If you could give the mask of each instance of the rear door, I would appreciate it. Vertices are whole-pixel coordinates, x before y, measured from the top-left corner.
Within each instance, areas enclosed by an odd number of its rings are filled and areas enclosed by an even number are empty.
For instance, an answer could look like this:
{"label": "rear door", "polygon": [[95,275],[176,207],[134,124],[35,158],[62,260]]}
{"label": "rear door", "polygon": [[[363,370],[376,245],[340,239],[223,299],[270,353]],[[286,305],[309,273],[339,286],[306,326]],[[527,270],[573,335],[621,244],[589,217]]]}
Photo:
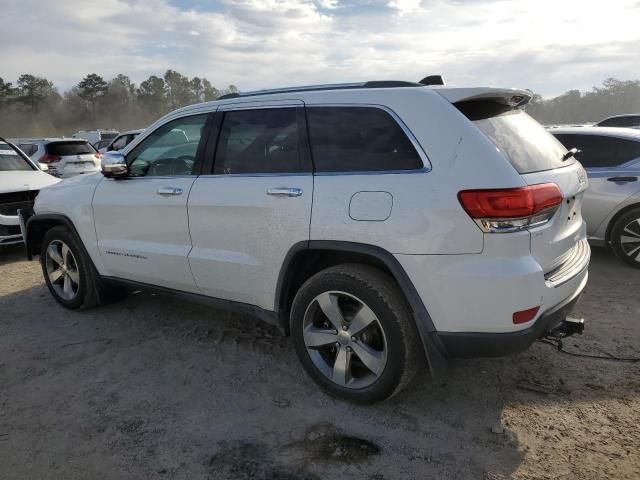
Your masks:
{"label": "rear door", "polygon": [[531,228],[531,253],[546,272],[558,263],[558,259],[571,250],[579,240],[585,239],[586,234],[581,211],[584,193],[588,185],[587,175],[581,165],[572,157],[562,159],[567,150],[537,122],[521,110],[498,106],[492,111],[488,110],[473,119],[476,126],[486,134],[520,174],[528,185],[547,183],[555,183],[562,193],[564,200],[552,220],[538,227]]}
{"label": "rear door", "polygon": [[207,148],[207,158],[215,157],[212,173],[198,177],[192,189],[188,204],[190,229],[193,248],[189,256],[189,262],[197,285],[203,294],[215,297],[259,306],[268,310],[274,310],[275,290],[280,269],[290,248],[298,242],[308,241],[313,189],[313,180],[302,101],[272,103],[258,102],[222,106],[218,114],[218,141]]}
{"label": "rear door", "polygon": [[583,214],[587,222],[589,235],[595,235],[606,218],[625,200],[640,190],[640,170],[635,161],[640,158],[640,142],[626,139],[601,135],[573,134],[556,134],[557,139],[567,148],[578,148],[581,152],[576,156],[586,169],[589,179],[589,188],[585,194],[583,206]]}

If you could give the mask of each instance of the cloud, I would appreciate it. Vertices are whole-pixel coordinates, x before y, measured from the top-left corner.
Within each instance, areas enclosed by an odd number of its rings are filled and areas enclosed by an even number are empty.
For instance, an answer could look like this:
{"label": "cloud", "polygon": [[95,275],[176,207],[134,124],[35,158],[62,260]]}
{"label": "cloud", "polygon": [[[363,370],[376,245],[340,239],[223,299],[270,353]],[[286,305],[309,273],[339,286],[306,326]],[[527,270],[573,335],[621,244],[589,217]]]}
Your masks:
{"label": "cloud", "polygon": [[605,77],[637,78],[637,55],[640,39],[636,16],[629,11],[637,6],[637,0],[615,0],[605,6],[593,2],[545,0],[221,0],[214,2],[191,0],[68,0],[60,3],[43,0],[11,0],[3,9],[3,27],[0,31],[0,76],[11,81],[26,72],[45,76],[65,90],[93,71],[108,78],[123,72],[137,82],[170,68],[190,76],[206,76],[219,88],[233,83],[246,90],[286,85],[378,79],[418,80],[427,74],[442,73],[449,83],[465,85],[491,84],[531,88],[547,96],[575,88],[585,89],[600,83]]}

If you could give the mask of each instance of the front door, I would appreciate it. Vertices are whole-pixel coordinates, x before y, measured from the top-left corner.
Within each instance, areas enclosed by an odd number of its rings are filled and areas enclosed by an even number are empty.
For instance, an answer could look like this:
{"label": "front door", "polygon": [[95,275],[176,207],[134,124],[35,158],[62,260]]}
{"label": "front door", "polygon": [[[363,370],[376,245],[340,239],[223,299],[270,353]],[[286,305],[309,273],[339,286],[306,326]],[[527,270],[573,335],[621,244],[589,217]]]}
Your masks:
{"label": "front door", "polygon": [[189,260],[196,283],[203,293],[210,296],[256,305],[269,310],[273,310],[276,285],[281,266],[291,246],[309,238],[313,181],[302,102],[286,102],[278,104],[254,103],[250,108],[227,105],[218,113],[219,139],[215,150],[213,174],[200,176],[193,186],[188,203],[191,238],[193,246]]}
{"label": "front door", "polygon": [[187,200],[200,166],[201,151],[205,142],[203,133],[208,114],[202,114],[178,118],[158,127],[127,155],[130,173],[127,179],[103,179],[96,189],[93,201],[93,209],[99,250],[109,276],[186,291],[197,291],[187,258],[191,248],[187,210]]}

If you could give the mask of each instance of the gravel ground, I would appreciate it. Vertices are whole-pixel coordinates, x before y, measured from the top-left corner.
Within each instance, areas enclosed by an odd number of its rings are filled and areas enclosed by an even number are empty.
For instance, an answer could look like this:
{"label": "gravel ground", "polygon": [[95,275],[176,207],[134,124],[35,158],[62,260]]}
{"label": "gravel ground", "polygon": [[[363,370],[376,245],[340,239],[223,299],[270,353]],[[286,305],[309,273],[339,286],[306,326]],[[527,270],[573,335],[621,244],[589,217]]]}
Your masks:
{"label": "gravel ground", "polygon": [[[290,340],[250,317],[237,316],[177,299],[143,293],[134,294],[119,304],[73,313],[58,306],[43,285],[38,262],[25,262],[22,248],[0,251],[0,479],[152,478],[163,479],[262,479],[290,480],[343,478],[366,479],[559,479],[640,479],[640,365],[573,357],[556,352],[550,345],[536,344],[525,353],[510,358],[454,361],[446,386],[435,386],[423,370],[406,391],[384,404],[359,408],[322,395],[298,365]],[[576,313],[588,319],[584,336],[566,341],[567,350],[640,357],[640,270],[630,269],[604,251],[594,251],[590,283]]]}

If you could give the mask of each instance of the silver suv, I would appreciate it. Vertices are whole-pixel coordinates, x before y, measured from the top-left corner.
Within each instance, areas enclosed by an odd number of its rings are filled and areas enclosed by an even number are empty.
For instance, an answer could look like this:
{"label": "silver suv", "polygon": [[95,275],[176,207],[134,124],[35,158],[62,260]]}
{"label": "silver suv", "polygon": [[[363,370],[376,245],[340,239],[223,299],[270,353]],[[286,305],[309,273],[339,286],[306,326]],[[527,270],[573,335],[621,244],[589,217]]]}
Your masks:
{"label": "silver suv", "polygon": [[65,178],[82,174],[95,173],[100,170],[100,160],[101,154],[86,140],[81,140],[61,138],[43,138],[39,139],[18,139],[13,142],[34,161],[46,165],[50,174],[60,178]]}

